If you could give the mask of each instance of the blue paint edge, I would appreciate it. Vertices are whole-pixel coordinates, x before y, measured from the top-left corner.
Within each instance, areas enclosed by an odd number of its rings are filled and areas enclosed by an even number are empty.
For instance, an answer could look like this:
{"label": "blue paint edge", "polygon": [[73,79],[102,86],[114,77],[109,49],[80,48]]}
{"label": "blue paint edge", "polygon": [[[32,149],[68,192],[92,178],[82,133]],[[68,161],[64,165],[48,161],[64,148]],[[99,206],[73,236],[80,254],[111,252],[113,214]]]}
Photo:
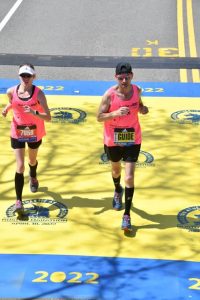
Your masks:
{"label": "blue paint edge", "polygon": [[[97,96],[102,96],[107,89],[111,86],[117,83],[114,81],[90,81],[56,80],[35,80],[35,85],[42,86],[46,95],[64,95]],[[200,83],[193,83],[155,82],[134,82],[138,85],[143,89],[143,96],[148,97],[200,97]],[[0,79],[0,94],[5,94],[8,88],[19,83],[19,81],[14,79]]]}

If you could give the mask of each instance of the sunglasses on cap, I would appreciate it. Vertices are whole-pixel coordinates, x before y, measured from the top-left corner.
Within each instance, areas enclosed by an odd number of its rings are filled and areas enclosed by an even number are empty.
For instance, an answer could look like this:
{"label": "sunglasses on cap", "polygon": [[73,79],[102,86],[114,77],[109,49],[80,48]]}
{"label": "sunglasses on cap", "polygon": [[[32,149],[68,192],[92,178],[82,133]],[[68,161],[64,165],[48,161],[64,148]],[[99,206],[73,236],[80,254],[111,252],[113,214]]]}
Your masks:
{"label": "sunglasses on cap", "polygon": [[132,77],[129,75],[119,75],[115,77],[120,81],[123,81],[125,78],[126,81],[130,79]]}
{"label": "sunglasses on cap", "polygon": [[21,74],[20,73],[20,77],[25,78],[31,78],[33,75],[25,73]]}

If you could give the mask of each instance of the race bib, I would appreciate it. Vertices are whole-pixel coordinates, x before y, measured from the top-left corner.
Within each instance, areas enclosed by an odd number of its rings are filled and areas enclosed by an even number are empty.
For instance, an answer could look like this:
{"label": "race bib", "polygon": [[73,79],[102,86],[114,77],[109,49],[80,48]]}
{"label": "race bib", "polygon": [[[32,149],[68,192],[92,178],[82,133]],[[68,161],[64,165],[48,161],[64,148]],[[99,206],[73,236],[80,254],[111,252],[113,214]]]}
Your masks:
{"label": "race bib", "polygon": [[123,145],[127,146],[134,145],[135,141],[135,132],[134,128],[115,128],[114,131],[114,143],[117,145]]}
{"label": "race bib", "polygon": [[36,142],[37,140],[37,130],[36,125],[18,125],[17,128],[17,133],[18,141],[23,142]]}

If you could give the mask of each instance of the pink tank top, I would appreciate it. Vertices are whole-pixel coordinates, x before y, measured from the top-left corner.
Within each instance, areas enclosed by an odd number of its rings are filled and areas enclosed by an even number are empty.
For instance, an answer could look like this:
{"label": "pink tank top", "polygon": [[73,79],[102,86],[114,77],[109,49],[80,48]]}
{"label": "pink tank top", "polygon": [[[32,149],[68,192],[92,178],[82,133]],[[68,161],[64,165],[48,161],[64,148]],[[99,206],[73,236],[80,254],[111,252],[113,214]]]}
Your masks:
{"label": "pink tank top", "polygon": [[12,100],[13,118],[11,124],[11,137],[23,142],[35,142],[41,140],[44,135],[46,134],[45,130],[44,121],[36,116],[28,113],[25,113],[23,107],[26,105],[30,106],[33,109],[38,111],[39,112],[43,112],[43,109],[38,100],[38,93],[40,89],[38,87],[34,86],[35,89],[31,98],[27,100],[23,100],[19,98],[17,92],[18,86],[15,86],[13,92]]}
{"label": "pink tank top", "polygon": [[133,93],[132,97],[128,100],[123,100],[118,97],[113,86],[109,91],[110,93],[110,99],[111,99],[108,113],[116,110],[123,106],[129,107],[130,111],[129,115],[116,117],[110,120],[104,121],[104,144],[108,146],[128,146],[136,144],[141,144],[141,130],[139,122],[138,114],[139,108],[139,98],[140,100],[138,88],[136,85],[132,85],[133,89]]}

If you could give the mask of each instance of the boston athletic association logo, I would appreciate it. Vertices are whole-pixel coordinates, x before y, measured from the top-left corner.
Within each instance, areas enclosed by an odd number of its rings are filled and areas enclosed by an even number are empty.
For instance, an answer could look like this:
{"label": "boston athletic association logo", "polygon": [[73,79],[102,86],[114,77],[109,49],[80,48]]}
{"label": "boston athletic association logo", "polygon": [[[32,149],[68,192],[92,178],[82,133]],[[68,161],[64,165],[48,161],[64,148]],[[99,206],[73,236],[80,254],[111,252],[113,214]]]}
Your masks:
{"label": "boston athletic association logo", "polygon": [[200,206],[194,206],[183,209],[179,212],[177,216],[178,223],[177,227],[181,228],[186,229],[191,232],[200,232]]}
{"label": "boston athletic association logo", "polygon": [[173,120],[180,124],[192,124],[196,125],[200,124],[200,110],[181,110],[173,113],[171,115],[172,120]]}
{"label": "boston athletic association logo", "polygon": [[72,123],[77,124],[81,122],[85,121],[87,114],[82,110],[76,108],[64,107],[61,107],[57,108],[52,108],[50,109],[52,117],[52,122],[55,123]]}
{"label": "boston athletic association logo", "polygon": [[[66,222],[67,220],[66,218],[68,211],[67,207],[62,203],[54,200],[46,199],[33,199],[31,200],[27,200],[23,201],[24,209],[24,213],[22,217],[20,217],[20,220],[25,224],[27,220],[27,224],[42,225],[54,225],[57,223]],[[17,220],[17,216],[14,211],[14,205],[13,203],[6,211],[6,217],[1,221],[14,223],[14,222],[18,223]]]}

